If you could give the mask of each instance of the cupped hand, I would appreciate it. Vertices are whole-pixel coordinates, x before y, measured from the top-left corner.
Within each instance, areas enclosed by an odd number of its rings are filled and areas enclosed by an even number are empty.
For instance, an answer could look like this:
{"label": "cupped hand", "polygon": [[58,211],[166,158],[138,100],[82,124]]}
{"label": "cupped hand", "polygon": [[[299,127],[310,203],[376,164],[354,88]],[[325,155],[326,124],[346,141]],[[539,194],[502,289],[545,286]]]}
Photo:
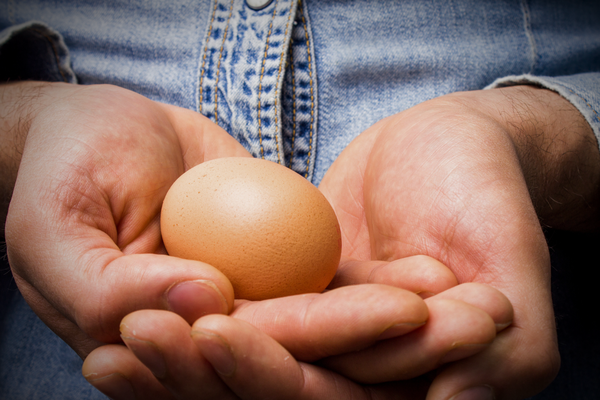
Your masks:
{"label": "cupped hand", "polygon": [[[196,113],[153,102],[131,92],[111,86],[78,86],[48,84],[38,93],[45,100],[30,122],[9,212],[6,234],[11,265],[20,290],[40,318],[83,357],[102,344],[95,354],[104,354],[114,348],[103,344],[120,342],[119,325],[122,316],[139,309],[165,309],[179,313],[188,324],[205,314],[231,312],[234,292],[226,278],[209,265],[167,256],[160,240],[159,213],[162,200],[171,183],[189,167],[209,159],[224,156],[248,156],[243,148],[218,127]],[[367,307],[377,296],[363,303],[363,311],[341,312],[331,304],[344,304],[347,297],[360,301],[377,287],[365,287],[354,293],[339,291],[313,302],[307,298],[286,299],[274,302],[238,304],[234,315],[249,320],[265,332],[258,334],[249,332],[244,343],[262,345],[265,350],[275,346],[268,334],[290,348],[298,359],[311,361],[367,347],[379,340],[405,334],[425,322],[424,303],[416,296],[404,291],[391,291],[413,299],[374,321],[369,319],[373,314]],[[412,277],[415,284],[429,294],[455,284],[452,274],[438,267],[421,282],[418,274]],[[321,305],[311,311],[322,324],[314,323],[303,332],[298,329],[298,314],[292,312],[310,304]],[[136,385],[154,381],[139,362],[135,366],[146,374],[130,376]],[[169,342],[170,330],[156,331],[155,341],[177,346],[178,342]],[[387,288],[378,288],[381,303],[393,306]],[[443,343],[435,349],[435,356],[443,354],[448,343]],[[366,318],[360,330],[355,329],[356,316]],[[120,384],[107,379],[98,381],[113,388]],[[433,276],[440,276],[439,282],[432,286],[426,281]],[[90,361],[105,362],[111,358],[91,356]],[[345,334],[330,335],[345,324]],[[484,324],[490,324],[488,316],[478,315]],[[220,380],[210,380],[219,388]],[[421,272],[430,270],[423,265]]]}
{"label": "cupped hand", "polygon": [[[512,319],[510,304],[502,294],[482,285],[463,285],[445,291],[434,301],[427,299],[428,305],[416,294],[387,285],[366,284],[341,287],[321,294],[309,294],[256,302],[238,301],[231,316],[211,315],[200,318],[191,327],[181,318],[170,312],[151,310],[134,312],[124,319],[121,326],[122,337],[127,347],[115,345],[100,347],[89,355],[83,366],[83,373],[92,384],[112,398],[191,399],[225,399],[230,398],[253,399],[275,398],[290,399],[413,399],[424,398],[429,382],[419,375],[444,363],[470,356],[489,346],[498,330],[509,324]],[[377,384],[365,384],[370,376],[378,376]],[[424,272],[429,269],[427,261],[421,259]],[[384,351],[392,351],[385,360]],[[373,270],[373,276],[380,274],[380,270]],[[433,276],[436,272],[428,271],[425,275]],[[346,376],[359,377],[358,382]],[[463,329],[463,324],[469,324],[469,329]],[[435,289],[424,283],[427,289]]]}
{"label": "cupped hand", "polygon": [[204,117],[188,110],[154,102],[132,92],[112,86],[81,86],[49,83],[38,93],[45,106],[37,108],[29,127],[6,223],[6,238],[9,259],[16,282],[27,301],[40,318],[83,357],[100,344],[119,342],[119,323],[126,314],[139,309],[159,309],[172,310],[191,322],[208,313],[228,313],[233,307],[233,291],[229,282],[221,273],[209,265],[167,256],[160,237],[159,216],[162,200],[173,181],[187,169],[206,160],[226,156],[250,156],[247,152],[224,131]]}
{"label": "cupped hand", "polygon": [[[511,135],[515,129],[527,130],[516,126],[523,117],[514,101],[526,91],[539,89],[507,88],[484,91],[454,94],[429,101],[381,121],[362,134],[344,150],[325,176],[320,187],[333,205],[342,228],[343,255],[355,261],[342,265],[345,278],[334,281],[334,285],[352,283],[352,279],[373,281],[368,272],[370,263],[387,262],[420,255],[428,256],[448,266],[460,284],[479,283],[495,288],[506,296],[514,308],[514,320],[487,348],[472,357],[457,361],[440,370],[432,383],[427,399],[448,399],[457,394],[486,396],[480,398],[515,399],[532,395],[544,388],[556,374],[559,364],[550,288],[550,271],[547,245],[531,199],[518,151]],[[372,374],[356,375],[347,370],[344,356],[326,362],[327,367],[359,380],[374,383],[394,378],[389,374]],[[388,363],[395,356],[386,343],[365,353],[365,360],[378,356],[379,362]],[[518,100],[530,110],[540,106],[529,98]],[[535,125],[537,115],[531,111],[523,118]],[[437,296],[427,299],[434,302]],[[458,303],[457,310],[465,305]]]}
{"label": "cupped hand", "polygon": [[[365,389],[340,375],[297,359],[308,359],[362,347],[374,342],[382,335],[398,336],[418,329],[427,319],[428,311],[422,299],[408,291],[380,285],[366,285],[343,288],[323,294],[309,294],[256,302],[239,301],[231,317],[211,315],[198,319],[192,327],[180,317],[170,312],[151,310],[138,311],[127,316],[121,326],[122,337],[128,348],[116,345],[100,347],[89,355],[83,366],[83,374],[96,387],[113,398],[141,398],[222,399],[232,398],[255,399],[274,398],[299,399],[312,398],[316,399],[349,398],[353,393],[364,399]],[[116,379],[128,384],[127,393],[123,393],[115,383]],[[285,343],[292,344],[289,351],[274,338],[284,339]]]}

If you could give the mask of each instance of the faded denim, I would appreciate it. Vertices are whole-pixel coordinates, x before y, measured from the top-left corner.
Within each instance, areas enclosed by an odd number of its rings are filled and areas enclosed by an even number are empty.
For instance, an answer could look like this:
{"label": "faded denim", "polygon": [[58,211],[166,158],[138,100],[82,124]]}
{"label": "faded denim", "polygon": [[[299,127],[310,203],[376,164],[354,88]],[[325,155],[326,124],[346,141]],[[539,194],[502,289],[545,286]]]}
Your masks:
{"label": "faded denim", "polygon": [[[317,185],[344,147],[362,131],[383,118],[440,95],[458,91],[527,83],[540,85],[559,92],[580,110],[600,138],[600,3],[596,1],[545,1],[541,0],[469,1],[394,1],[274,0],[268,7],[254,12],[240,0],[187,0],[124,2],[108,0],[0,0],[0,80],[23,79],[53,80],[84,84],[110,83],[131,89],[149,98],[201,112],[228,131],[254,155],[285,164]],[[5,299],[0,336],[0,397],[11,399],[67,398],[77,392],[76,398],[95,398],[87,384],[71,366],[80,364],[73,352],[38,321],[14,290],[1,293]],[[64,370],[70,380],[55,377]]]}

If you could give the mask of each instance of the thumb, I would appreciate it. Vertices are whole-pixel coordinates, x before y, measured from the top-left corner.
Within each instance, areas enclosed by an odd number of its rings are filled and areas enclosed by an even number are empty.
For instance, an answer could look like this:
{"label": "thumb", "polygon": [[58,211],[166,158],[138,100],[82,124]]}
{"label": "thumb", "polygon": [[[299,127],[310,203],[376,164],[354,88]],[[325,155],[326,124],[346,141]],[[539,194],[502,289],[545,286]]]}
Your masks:
{"label": "thumb", "polygon": [[[40,319],[77,352],[80,357],[84,358],[95,348],[104,343],[119,343],[119,325],[122,318],[131,312],[142,309],[158,309],[169,310],[179,314],[190,324],[204,315],[219,313],[229,313],[233,305],[233,289],[225,276],[214,268],[204,263],[160,255],[138,255],[122,256],[103,266],[73,269],[69,282],[58,294],[51,290],[43,292],[17,274],[14,275],[17,285],[30,306]],[[87,271],[79,275],[82,270]]]}
{"label": "thumb", "polygon": [[223,129],[203,115],[189,110],[174,106],[165,104],[161,104],[177,135],[182,149],[186,170],[198,164],[212,159],[224,157],[251,157],[250,153],[238,142]]}
{"label": "thumb", "polygon": [[89,263],[83,263],[67,258],[60,260],[67,263],[64,270],[53,267],[51,258],[45,266],[55,271],[61,281],[68,282],[57,292],[56,288],[45,284],[32,285],[29,280],[15,274],[19,288],[32,308],[46,324],[67,342],[74,341],[78,343],[88,340],[106,343],[119,342],[119,323],[125,315],[140,309],[160,309],[172,311],[180,315],[190,324],[202,316],[215,313],[228,314],[233,307],[234,295],[230,281],[219,271],[206,263],[157,254],[143,254],[123,255],[119,252],[103,249],[105,259],[112,253],[120,254],[107,262],[98,257],[101,261]]}
{"label": "thumb", "polygon": [[92,286],[88,285],[86,289],[92,291],[93,296],[84,296],[84,293],[74,293],[83,300],[76,303],[74,310],[79,326],[94,338],[104,342],[113,342],[119,338],[119,324],[124,316],[136,310],[145,309],[160,309],[172,311],[180,315],[190,324],[202,316],[215,313],[228,314],[232,309],[234,296],[233,289],[227,278],[219,271],[205,263],[163,255],[151,254],[138,254],[118,257],[102,268],[97,268],[97,284]]}

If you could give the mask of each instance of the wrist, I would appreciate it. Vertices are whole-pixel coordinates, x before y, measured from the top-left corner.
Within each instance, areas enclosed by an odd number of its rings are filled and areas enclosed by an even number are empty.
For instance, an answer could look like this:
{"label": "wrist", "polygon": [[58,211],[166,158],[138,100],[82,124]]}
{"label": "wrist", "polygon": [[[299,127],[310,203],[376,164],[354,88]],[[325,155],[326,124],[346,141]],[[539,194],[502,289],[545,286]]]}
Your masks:
{"label": "wrist", "polygon": [[578,110],[567,100],[553,91],[532,86],[523,85],[496,89],[462,93],[458,94],[462,103],[485,114],[501,125],[513,144],[535,209],[542,225],[559,229],[588,231],[600,228],[600,153],[596,139],[590,126]]}
{"label": "wrist", "polygon": [[3,172],[0,176],[0,236],[4,238],[4,229],[7,213],[25,144],[29,130],[35,118],[41,110],[53,102],[52,96],[48,96],[50,90],[58,86],[67,86],[66,84],[28,81],[0,84],[0,168]]}

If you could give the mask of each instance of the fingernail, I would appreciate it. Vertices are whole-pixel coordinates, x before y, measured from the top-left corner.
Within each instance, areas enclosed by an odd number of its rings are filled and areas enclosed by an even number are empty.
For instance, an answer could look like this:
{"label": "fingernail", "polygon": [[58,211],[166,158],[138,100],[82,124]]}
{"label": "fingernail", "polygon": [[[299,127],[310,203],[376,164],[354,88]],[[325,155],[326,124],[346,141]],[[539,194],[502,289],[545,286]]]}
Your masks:
{"label": "fingernail", "polygon": [[166,375],[166,366],[164,358],[158,346],[151,342],[121,335],[122,339],[127,346],[141,362],[149,368],[153,375],[160,379],[164,378]]}
{"label": "fingernail", "polygon": [[205,280],[196,280],[177,283],[171,286],[166,292],[166,297],[169,310],[178,314],[184,318],[188,323],[192,324],[199,318],[205,315],[212,314],[227,314],[227,303],[225,298],[213,282]]}
{"label": "fingernail", "polygon": [[476,387],[473,387],[465,390],[457,394],[448,400],[494,400],[495,398],[492,388],[489,386],[480,386]]}
{"label": "fingernail", "polygon": [[377,340],[383,340],[401,336],[414,330],[424,325],[425,322],[421,323],[402,323],[394,325],[390,327],[380,334]]}
{"label": "fingernail", "polygon": [[450,350],[440,359],[440,363],[447,363],[468,357],[477,353],[488,347],[488,344],[463,344]]}
{"label": "fingernail", "polygon": [[126,377],[119,373],[114,373],[98,379],[89,379],[93,374],[89,374],[85,376],[89,383],[110,398],[116,400],[128,400],[135,399],[135,394],[130,381]]}
{"label": "fingernail", "polygon": [[222,375],[227,376],[232,376],[236,368],[236,362],[232,350],[227,342],[219,335],[207,331],[193,330],[191,333],[193,339],[200,349],[202,354],[211,364],[216,371]]}

